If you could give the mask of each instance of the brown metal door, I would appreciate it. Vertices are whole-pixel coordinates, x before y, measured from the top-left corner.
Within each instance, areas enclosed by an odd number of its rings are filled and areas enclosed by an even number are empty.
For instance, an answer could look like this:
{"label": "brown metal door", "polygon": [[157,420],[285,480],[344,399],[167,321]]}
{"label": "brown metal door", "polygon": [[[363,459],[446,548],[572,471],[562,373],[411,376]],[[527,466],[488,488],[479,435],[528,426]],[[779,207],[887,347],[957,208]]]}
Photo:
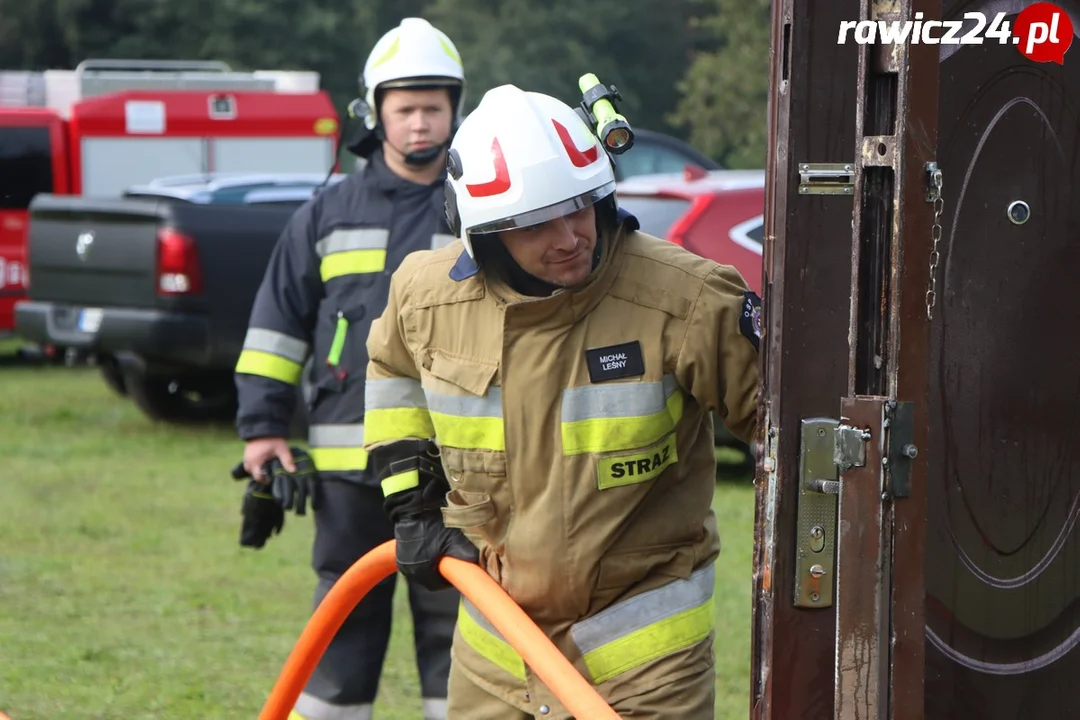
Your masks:
{"label": "brown metal door", "polygon": [[762,420],[764,451],[758,473],[752,713],[754,720],[921,720],[923,712],[923,540],[926,510],[928,297],[937,175],[938,54],[931,45],[872,48],[836,43],[843,22],[941,16],[938,0],[863,0],[798,3],[788,0],[774,4],[769,166],[771,185],[766,205],[764,302],[766,313]]}
{"label": "brown metal door", "polygon": [[[931,327],[929,514],[926,573],[926,720],[1080,719],[1080,649],[1080,536],[1075,524],[1080,504],[1080,200],[1080,45],[1074,44],[1063,65],[1031,63],[1012,47],[990,43],[977,46],[952,46],[942,53],[939,152],[944,181],[941,262],[938,271],[938,301]],[[1011,12],[1010,21],[1028,2],[959,2],[946,2],[946,18],[961,18],[964,12]],[[1080,3],[1058,1],[1073,16],[1073,26],[1080,30]]]}
{"label": "brown metal door", "polygon": [[[854,146],[858,47],[835,43],[839,23],[859,16],[859,0],[774,0],[772,7],[772,59],[770,77],[768,181],[766,189],[763,300],[766,316],[762,356],[764,379],[761,422],[765,452],[758,470],[751,715],[756,720],[816,720],[833,718],[835,622],[830,600],[831,576],[818,595],[822,608],[795,607],[795,571],[796,558],[795,526],[800,420],[817,416],[834,417],[847,390],[852,198],[849,194],[799,196],[799,164],[851,160]],[[834,553],[833,537],[824,538],[824,553]]]}

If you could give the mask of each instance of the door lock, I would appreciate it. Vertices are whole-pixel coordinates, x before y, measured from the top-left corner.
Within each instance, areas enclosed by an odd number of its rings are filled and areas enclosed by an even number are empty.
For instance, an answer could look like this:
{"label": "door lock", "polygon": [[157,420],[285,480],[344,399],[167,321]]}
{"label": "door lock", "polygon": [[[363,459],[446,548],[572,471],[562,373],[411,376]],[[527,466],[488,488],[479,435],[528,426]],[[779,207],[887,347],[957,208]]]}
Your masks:
{"label": "door lock", "polygon": [[796,568],[794,602],[797,607],[814,608],[829,607],[833,604],[838,506],[841,484],[839,471],[865,465],[865,442],[871,436],[867,431],[840,424],[836,419],[814,418],[801,420],[799,468],[799,490],[797,500]]}

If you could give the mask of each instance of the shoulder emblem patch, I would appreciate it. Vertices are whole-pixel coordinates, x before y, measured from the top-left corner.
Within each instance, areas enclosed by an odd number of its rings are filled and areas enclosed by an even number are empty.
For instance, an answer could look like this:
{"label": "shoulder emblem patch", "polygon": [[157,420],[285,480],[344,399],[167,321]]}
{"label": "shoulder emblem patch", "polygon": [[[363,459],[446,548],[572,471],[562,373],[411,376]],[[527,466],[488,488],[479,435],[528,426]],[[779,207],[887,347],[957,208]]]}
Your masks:
{"label": "shoulder emblem patch", "polygon": [[762,312],[761,301],[757,294],[749,290],[744,293],[744,298],[740,313],[739,324],[741,333],[752,343],[756,350],[760,350],[760,340],[762,336]]}

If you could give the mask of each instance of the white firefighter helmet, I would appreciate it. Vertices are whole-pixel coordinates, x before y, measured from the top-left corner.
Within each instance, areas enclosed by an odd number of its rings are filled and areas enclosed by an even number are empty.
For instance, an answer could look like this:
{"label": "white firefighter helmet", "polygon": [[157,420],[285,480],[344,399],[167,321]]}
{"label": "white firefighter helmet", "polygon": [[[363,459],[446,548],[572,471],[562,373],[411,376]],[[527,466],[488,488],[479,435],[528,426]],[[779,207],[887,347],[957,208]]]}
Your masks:
{"label": "white firefighter helmet", "polygon": [[377,42],[368,57],[364,67],[362,81],[365,102],[370,110],[363,119],[369,130],[375,128],[379,118],[376,96],[376,90],[396,87],[448,85],[457,104],[455,109],[456,118],[461,116],[464,100],[465,77],[461,58],[454,44],[447,35],[437,29],[423,18],[404,18],[400,24],[383,35]]}
{"label": "white firefighter helmet", "polygon": [[446,197],[447,218],[452,230],[462,241],[470,257],[476,258],[470,235],[537,225],[593,204],[615,193],[615,178],[611,161],[594,133],[572,108],[550,95],[523,91],[510,84],[487,91],[476,109],[465,118],[455,136],[449,152]]}

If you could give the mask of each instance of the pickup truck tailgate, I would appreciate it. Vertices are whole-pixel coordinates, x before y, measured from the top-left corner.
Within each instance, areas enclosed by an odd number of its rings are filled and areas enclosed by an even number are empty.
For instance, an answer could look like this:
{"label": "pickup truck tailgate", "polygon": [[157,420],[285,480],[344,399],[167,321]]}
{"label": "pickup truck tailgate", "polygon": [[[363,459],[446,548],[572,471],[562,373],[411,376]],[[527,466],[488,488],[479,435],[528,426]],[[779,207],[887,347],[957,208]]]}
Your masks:
{"label": "pickup truck tailgate", "polygon": [[31,205],[28,241],[28,257],[31,270],[29,299],[84,305],[123,307],[153,307],[158,304],[156,293],[157,231],[166,222],[168,210],[162,201],[142,201],[39,195]]}

